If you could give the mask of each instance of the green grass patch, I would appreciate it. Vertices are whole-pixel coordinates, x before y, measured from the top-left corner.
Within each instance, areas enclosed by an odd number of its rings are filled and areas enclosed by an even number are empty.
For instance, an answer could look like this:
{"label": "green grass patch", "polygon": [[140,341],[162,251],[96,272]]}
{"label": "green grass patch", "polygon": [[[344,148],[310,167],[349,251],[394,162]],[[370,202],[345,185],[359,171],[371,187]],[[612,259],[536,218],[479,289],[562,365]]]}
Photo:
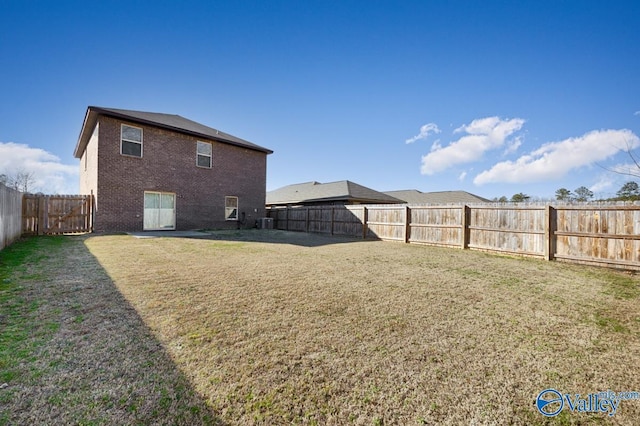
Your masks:
{"label": "green grass patch", "polygon": [[618,299],[625,300],[634,299],[640,297],[640,280],[637,275],[627,272],[623,272],[604,269],[588,269],[585,275],[592,280],[594,278],[602,281],[604,285],[603,292],[606,294],[611,295]]}
{"label": "green grass patch", "polygon": [[211,242],[211,248],[218,250],[230,250],[230,251],[242,249],[246,247],[246,243],[240,242],[234,242],[219,241],[215,242]]}
{"label": "green grass patch", "polygon": [[56,255],[64,240],[63,236],[22,239],[0,252],[0,383],[7,383],[10,387],[13,382],[40,376],[40,371],[27,371],[20,366],[33,360],[37,349],[59,329],[59,323],[54,322],[38,323],[35,314],[43,302],[38,300],[29,300],[24,293],[25,288],[23,284],[25,281],[42,279],[42,273],[31,273],[33,266],[48,256]]}
{"label": "green grass patch", "polygon": [[594,320],[597,326],[603,329],[608,331],[612,331],[618,333],[628,333],[630,330],[618,320],[614,318],[609,316],[605,316],[605,314],[597,312],[594,316]]}
{"label": "green grass patch", "polygon": [[627,275],[620,273],[609,273],[607,277],[607,289],[605,292],[612,295],[617,298],[622,299],[634,299],[640,297],[640,284],[638,280],[632,276]]}
{"label": "green grass patch", "polygon": [[453,270],[461,276],[461,277],[468,278],[482,278],[486,275],[483,271],[475,269],[469,268],[457,268]]}

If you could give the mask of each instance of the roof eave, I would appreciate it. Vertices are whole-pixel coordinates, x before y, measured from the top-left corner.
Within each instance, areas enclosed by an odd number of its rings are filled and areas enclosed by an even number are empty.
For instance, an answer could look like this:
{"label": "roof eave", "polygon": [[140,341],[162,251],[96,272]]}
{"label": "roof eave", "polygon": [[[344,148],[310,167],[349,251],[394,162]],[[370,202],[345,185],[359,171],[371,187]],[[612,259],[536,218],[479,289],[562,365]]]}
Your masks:
{"label": "roof eave", "polygon": [[393,200],[372,199],[347,196],[337,196],[333,197],[327,197],[311,199],[291,200],[266,201],[266,205],[295,205],[307,203],[315,203],[343,201],[357,202],[365,204],[404,204],[405,202],[399,199]]}
{"label": "roof eave", "polygon": [[[92,133],[97,120],[97,116],[92,110],[90,106],[86,112],[76,146],[74,152],[74,158],[81,158],[83,154],[89,139],[91,136],[87,131]],[[89,124],[91,124],[89,129],[87,130]]]}

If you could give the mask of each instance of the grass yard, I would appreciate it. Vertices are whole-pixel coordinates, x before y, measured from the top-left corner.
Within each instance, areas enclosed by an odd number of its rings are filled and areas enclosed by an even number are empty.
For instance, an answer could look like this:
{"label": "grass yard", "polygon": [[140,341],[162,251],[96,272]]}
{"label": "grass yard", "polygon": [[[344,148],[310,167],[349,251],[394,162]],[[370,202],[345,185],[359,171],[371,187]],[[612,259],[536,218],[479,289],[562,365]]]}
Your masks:
{"label": "grass yard", "polygon": [[[598,268],[491,255],[479,252],[374,241],[359,241],[314,235],[258,230],[217,232],[207,239],[165,238],[137,239],[127,235],[29,239],[1,252],[0,337],[9,341],[17,358],[0,351],[1,383],[8,383],[0,392],[0,424],[56,422],[90,424],[351,424],[362,425],[431,424],[638,424],[640,400],[622,401],[615,415],[570,412],[567,408],[550,421],[535,410],[537,393],[547,388],[580,395],[602,391],[640,391],[640,277]],[[15,254],[21,250],[31,251],[28,257]],[[12,263],[5,264],[5,251]]]}
{"label": "grass yard", "polygon": [[188,379],[175,365],[169,353],[165,350],[86,248],[84,237],[40,237],[18,242],[0,252],[0,425],[60,425],[215,424],[217,420],[202,398],[197,395]]}

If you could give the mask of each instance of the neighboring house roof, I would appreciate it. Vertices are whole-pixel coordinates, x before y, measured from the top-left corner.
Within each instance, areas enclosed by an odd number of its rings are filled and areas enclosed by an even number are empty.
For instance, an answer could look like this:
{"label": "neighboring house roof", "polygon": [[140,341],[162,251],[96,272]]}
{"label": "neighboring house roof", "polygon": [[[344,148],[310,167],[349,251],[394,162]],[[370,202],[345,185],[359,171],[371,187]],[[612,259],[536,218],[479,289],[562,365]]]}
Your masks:
{"label": "neighboring house roof", "polygon": [[363,186],[347,180],[329,183],[309,182],[290,185],[271,191],[267,192],[266,201],[266,205],[278,205],[330,202],[345,202],[376,203],[402,203],[403,201],[388,195]]}
{"label": "neighboring house roof", "polygon": [[80,134],[74,153],[75,158],[81,158],[83,152],[86,147],[99,115],[104,115],[127,120],[132,122],[149,125],[185,134],[203,138],[262,152],[270,155],[273,151],[234,136],[177,115],[109,108],[89,106],[87,110]]}
{"label": "neighboring house roof", "polygon": [[424,193],[417,190],[400,190],[398,191],[386,191],[385,194],[389,195],[402,200],[410,204],[446,204],[469,203],[487,203],[492,201],[465,191],[450,191],[428,192]]}

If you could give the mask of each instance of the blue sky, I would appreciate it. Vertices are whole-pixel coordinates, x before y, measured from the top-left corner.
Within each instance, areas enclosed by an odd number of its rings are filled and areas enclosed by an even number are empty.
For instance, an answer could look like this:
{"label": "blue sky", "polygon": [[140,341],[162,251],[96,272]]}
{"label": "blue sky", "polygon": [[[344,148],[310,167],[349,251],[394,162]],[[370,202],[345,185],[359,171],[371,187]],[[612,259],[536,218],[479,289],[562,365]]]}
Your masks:
{"label": "blue sky", "polygon": [[268,161],[267,190],[311,180],[326,182],[348,179],[379,190],[417,189],[423,191],[464,190],[489,198],[523,192],[534,197],[552,198],[557,188],[587,186],[599,196],[612,196],[629,177],[607,172],[604,168],[624,168],[630,161],[625,147],[640,147],[640,2],[634,1],[246,1],[52,2],[0,0],[0,172],[11,173],[18,168],[36,169],[40,189],[46,192],[78,192],[78,163],[72,154],[88,105],[178,114],[274,150]]}

